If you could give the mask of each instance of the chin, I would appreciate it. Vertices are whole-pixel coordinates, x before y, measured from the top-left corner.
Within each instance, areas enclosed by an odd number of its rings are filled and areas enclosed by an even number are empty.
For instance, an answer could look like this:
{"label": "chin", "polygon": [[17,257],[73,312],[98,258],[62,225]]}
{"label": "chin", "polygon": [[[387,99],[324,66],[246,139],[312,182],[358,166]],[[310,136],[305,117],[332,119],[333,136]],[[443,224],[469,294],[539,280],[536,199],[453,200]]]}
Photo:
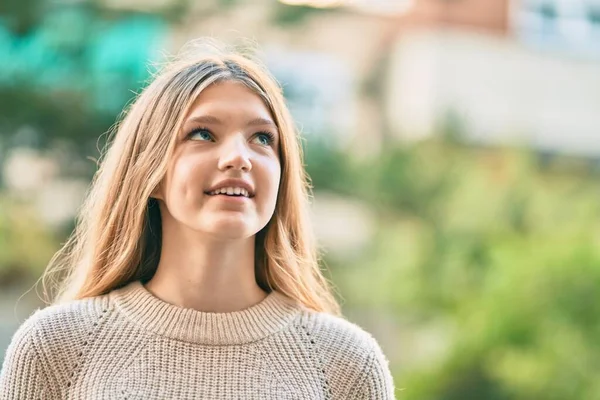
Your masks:
{"label": "chin", "polygon": [[212,235],[221,239],[227,239],[231,240],[236,239],[244,239],[255,235],[259,231],[243,221],[224,220],[219,221],[215,221],[203,230]]}

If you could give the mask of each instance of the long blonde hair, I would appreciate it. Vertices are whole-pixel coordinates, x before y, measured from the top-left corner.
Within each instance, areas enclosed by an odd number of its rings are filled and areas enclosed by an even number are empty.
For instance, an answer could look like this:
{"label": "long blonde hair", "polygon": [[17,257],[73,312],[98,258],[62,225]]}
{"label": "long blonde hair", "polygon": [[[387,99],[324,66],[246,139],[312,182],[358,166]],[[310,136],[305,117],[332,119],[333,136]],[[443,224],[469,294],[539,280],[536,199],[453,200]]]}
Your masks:
{"label": "long blonde hair", "polygon": [[175,59],[162,69],[123,114],[123,119],[110,131],[110,139],[90,189],[80,211],[75,230],[64,246],[52,258],[42,279],[46,301],[56,303],[105,294],[136,280],[145,282],[151,279],[157,269],[161,248],[161,219],[158,204],[150,195],[163,179],[175,147],[175,138],[193,102],[202,90],[216,82],[227,80],[241,82],[260,96],[270,110],[280,131],[280,155],[282,175],[275,212],[271,220],[256,236],[255,274],[258,285],[266,291],[277,290],[316,311],[340,314],[340,308],[330,285],[320,269],[317,245],[308,214],[310,187],[302,162],[302,150],[296,130],[279,85],[259,62],[234,51],[219,50],[210,52],[187,53]]}

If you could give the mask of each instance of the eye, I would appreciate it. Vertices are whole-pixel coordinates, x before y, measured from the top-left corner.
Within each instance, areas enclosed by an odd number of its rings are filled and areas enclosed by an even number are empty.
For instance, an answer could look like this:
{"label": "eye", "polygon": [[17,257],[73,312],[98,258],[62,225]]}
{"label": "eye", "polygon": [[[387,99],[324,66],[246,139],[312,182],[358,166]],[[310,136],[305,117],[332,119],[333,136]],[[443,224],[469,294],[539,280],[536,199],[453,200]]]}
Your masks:
{"label": "eye", "polygon": [[210,141],[214,140],[211,132],[208,130],[204,128],[198,128],[193,130],[189,133],[187,137],[191,140],[206,141],[206,140]]}
{"label": "eye", "polygon": [[263,132],[259,132],[255,135],[255,139],[257,139],[261,145],[268,146],[272,145],[273,144],[275,140],[275,135],[270,132],[265,131]]}

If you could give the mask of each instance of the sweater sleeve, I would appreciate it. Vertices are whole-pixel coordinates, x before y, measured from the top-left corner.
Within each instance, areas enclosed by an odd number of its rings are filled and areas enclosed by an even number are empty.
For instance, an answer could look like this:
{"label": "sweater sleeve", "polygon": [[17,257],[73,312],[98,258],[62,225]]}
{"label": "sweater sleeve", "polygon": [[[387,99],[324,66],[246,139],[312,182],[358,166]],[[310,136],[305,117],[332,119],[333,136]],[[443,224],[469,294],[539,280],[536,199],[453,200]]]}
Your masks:
{"label": "sweater sleeve", "polygon": [[14,335],[11,342],[6,351],[5,357],[0,375],[0,400],[25,399],[52,399],[50,392],[51,383],[43,362],[43,358],[39,344],[36,339],[35,325],[27,321],[20,327]]}
{"label": "sweater sleeve", "polygon": [[378,344],[374,342],[374,346],[368,358],[362,373],[354,384],[349,393],[349,398],[353,399],[386,400],[395,400],[395,393],[394,384],[388,361]]}

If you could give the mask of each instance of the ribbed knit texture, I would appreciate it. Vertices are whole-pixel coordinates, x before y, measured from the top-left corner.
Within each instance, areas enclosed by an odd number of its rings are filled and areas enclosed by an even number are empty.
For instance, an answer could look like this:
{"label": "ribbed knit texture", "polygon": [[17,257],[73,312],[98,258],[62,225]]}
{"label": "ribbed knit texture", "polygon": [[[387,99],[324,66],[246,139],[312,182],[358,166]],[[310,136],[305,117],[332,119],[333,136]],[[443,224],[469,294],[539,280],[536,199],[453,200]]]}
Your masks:
{"label": "ribbed knit texture", "polygon": [[394,399],[394,387],[387,360],[375,339],[355,324],[331,315],[311,311],[278,292],[272,292],[261,302],[245,310],[228,313],[207,313],[171,305],[155,297],[138,281],[105,295],[48,307],[33,314],[16,332],[7,351],[0,378],[0,399],[311,399]]}

